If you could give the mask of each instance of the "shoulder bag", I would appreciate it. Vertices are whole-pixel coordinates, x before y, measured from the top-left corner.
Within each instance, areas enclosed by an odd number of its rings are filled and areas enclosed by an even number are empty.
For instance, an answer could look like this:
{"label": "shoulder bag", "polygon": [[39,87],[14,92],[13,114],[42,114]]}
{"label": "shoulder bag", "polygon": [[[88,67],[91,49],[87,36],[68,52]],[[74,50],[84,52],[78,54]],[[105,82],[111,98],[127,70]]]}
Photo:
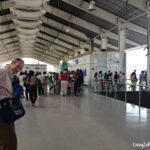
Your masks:
{"label": "shoulder bag", "polygon": [[[12,123],[17,120],[24,116],[25,114],[25,110],[20,99],[13,97],[11,98],[5,98],[1,100],[0,101],[0,119],[6,123]],[[11,94],[7,89],[1,86],[0,87],[0,91],[2,91],[2,88],[6,93]]]}

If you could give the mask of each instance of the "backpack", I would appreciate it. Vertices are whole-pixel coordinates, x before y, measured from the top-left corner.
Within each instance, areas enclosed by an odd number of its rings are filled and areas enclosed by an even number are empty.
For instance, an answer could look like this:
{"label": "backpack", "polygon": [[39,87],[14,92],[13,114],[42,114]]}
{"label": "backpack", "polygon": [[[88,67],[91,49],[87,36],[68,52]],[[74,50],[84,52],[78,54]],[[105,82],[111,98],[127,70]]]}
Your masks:
{"label": "backpack", "polygon": [[21,85],[16,84],[16,85],[13,86],[13,96],[16,97],[21,97],[23,93],[23,89]]}

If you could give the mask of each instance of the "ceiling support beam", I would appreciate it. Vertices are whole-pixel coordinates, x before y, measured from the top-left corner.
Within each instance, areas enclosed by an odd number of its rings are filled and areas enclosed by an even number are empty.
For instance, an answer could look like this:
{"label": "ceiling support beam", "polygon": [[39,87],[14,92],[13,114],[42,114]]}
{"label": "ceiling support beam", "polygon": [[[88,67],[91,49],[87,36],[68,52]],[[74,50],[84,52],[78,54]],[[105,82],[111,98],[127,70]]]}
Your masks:
{"label": "ceiling support beam", "polygon": [[[64,2],[77,8],[87,12],[88,13],[92,14],[92,15],[97,17],[101,19],[103,19],[117,26],[115,27],[118,28],[118,20],[118,16],[113,15],[113,14],[106,11],[98,7],[96,7],[94,11],[88,11],[87,8],[89,7],[89,3],[88,3],[84,1],[82,1],[82,5],[80,7],[76,4],[75,0],[63,0]],[[119,18],[120,19],[124,22],[127,22],[127,28],[130,30],[134,30],[132,31],[138,32],[142,34],[147,35],[147,30],[141,27],[130,22],[129,21],[122,18]],[[134,0],[135,3],[138,0]],[[129,0],[129,4],[130,2],[130,0]]]}
{"label": "ceiling support beam", "polygon": [[128,0],[128,4],[129,4],[143,11],[146,11],[146,0]]}
{"label": "ceiling support beam", "polygon": [[43,51],[38,50],[34,50],[33,53],[37,53],[36,52],[40,54],[42,58],[43,55],[48,57],[54,61],[58,62],[57,61],[61,59],[54,58],[54,57],[50,55],[46,55],[41,52]]}
{"label": "ceiling support beam", "polygon": [[[100,28],[100,27],[93,24],[77,17],[76,16],[72,16],[71,19],[72,20],[69,20],[70,16],[70,14],[56,8],[49,5],[45,5],[45,7],[46,11],[53,14],[54,15],[58,16],[71,23],[75,24],[84,28],[93,32],[97,34],[100,34],[100,30],[102,30],[102,28]],[[112,32],[108,31],[107,32],[107,36],[113,39],[118,40],[118,35]],[[128,39],[127,38],[126,43],[132,44],[130,45],[140,46],[139,44],[135,42]]]}
{"label": "ceiling support beam", "polygon": [[[42,48],[46,50],[45,51],[52,53],[54,53],[60,56],[68,55],[69,54],[55,49],[53,48],[55,47],[51,46],[49,47],[41,45],[42,44],[37,44],[37,43],[34,45]],[[42,41],[42,43],[43,43],[43,42]]]}
{"label": "ceiling support beam", "polygon": [[35,45],[34,49],[37,50],[35,49],[42,50],[44,55],[45,54],[48,55],[46,54],[51,54],[51,55],[58,59],[62,56],[57,54],[51,52],[51,53],[49,52],[51,51],[47,50],[48,49],[43,46],[39,44],[38,44],[36,45]]}
{"label": "ceiling support beam", "polygon": [[[60,33],[59,32],[59,37],[60,39],[64,39],[71,43],[72,43],[77,46],[73,46],[73,50],[80,49],[80,46],[83,45],[85,46],[83,47],[87,47],[89,46],[88,43],[80,42],[79,40],[75,40],[68,35],[67,35]],[[39,34],[43,33],[43,38],[48,39],[50,39],[48,38],[52,36],[50,35],[54,36],[54,33],[56,37],[57,36],[57,32],[48,28],[44,27],[46,28],[42,28],[42,27],[39,29],[42,31],[37,34],[41,37],[41,35]],[[108,44],[108,47],[114,49],[116,52],[118,49],[119,48],[110,44]],[[94,38],[94,43],[98,45],[101,45],[101,40],[95,39]],[[94,47],[95,48],[93,49],[97,51],[101,49]]]}
{"label": "ceiling support beam", "polygon": [[[71,49],[65,45],[62,45],[62,43],[56,43],[54,41],[50,41],[50,39],[44,36],[42,36],[43,39],[37,39],[39,42],[41,41],[42,43],[45,43],[46,46],[49,46],[49,47],[53,45],[54,46],[56,45],[56,46],[59,46],[60,48],[62,48],[63,51],[68,52],[68,53],[73,51],[73,49]],[[41,36],[40,36],[41,37]]]}
{"label": "ceiling support beam", "polygon": [[46,62],[46,63],[54,65],[59,64],[59,63],[60,62],[51,60],[47,57],[45,57],[42,61],[41,58],[41,54],[37,53],[34,53],[33,55],[37,60],[41,60],[42,62]]}

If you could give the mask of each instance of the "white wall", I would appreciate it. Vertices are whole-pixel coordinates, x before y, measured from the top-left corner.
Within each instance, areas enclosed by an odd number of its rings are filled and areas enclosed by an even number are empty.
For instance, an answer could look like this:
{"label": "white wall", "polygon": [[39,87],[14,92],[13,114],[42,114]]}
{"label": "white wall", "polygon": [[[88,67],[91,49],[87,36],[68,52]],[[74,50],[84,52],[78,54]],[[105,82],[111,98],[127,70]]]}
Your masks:
{"label": "white wall", "polygon": [[118,62],[117,64],[118,58],[118,54],[106,54],[106,52],[99,52],[97,53],[92,53],[94,54],[84,56],[74,59],[68,61],[68,67],[70,71],[76,71],[78,69],[86,70],[86,76],[84,78],[84,83],[87,84],[89,83],[89,80],[94,78],[95,71],[96,72],[103,71],[103,73],[109,70],[111,70],[113,72],[117,70],[118,70]]}
{"label": "white wall", "polygon": [[28,71],[32,70],[36,73],[37,72],[41,72],[42,75],[44,73],[42,72],[47,72],[47,65],[35,64],[25,64],[23,70],[22,68],[23,73],[25,71],[30,72]]}
{"label": "white wall", "polygon": [[93,79],[95,72],[99,73],[97,72],[101,71],[106,72],[107,68],[107,56],[105,52],[101,53],[96,53],[91,55],[91,66],[90,67],[91,71],[90,75],[90,79]]}
{"label": "white wall", "polygon": [[107,70],[109,70],[113,72],[114,74],[115,71],[119,71],[117,72],[121,71],[119,69],[119,54],[117,53],[109,55],[108,54],[107,65]]}
{"label": "white wall", "polygon": [[80,57],[79,58],[73,59],[68,62],[69,70],[73,70],[82,69],[83,71],[86,70],[86,76],[84,76],[84,84],[88,84],[90,79],[93,79],[94,77],[95,72],[99,72],[101,69],[103,72],[106,71],[106,62],[107,58],[105,54],[95,53],[97,54],[93,54]]}
{"label": "white wall", "polygon": [[89,80],[90,68],[90,55],[85,55],[87,56],[78,57],[80,58],[73,59],[69,61],[68,62],[68,68],[70,71],[74,71],[72,70],[76,71],[78,69],[82,69],[80,70],[86,71],[86,75],[84,77],[84,84],[88,84]]}

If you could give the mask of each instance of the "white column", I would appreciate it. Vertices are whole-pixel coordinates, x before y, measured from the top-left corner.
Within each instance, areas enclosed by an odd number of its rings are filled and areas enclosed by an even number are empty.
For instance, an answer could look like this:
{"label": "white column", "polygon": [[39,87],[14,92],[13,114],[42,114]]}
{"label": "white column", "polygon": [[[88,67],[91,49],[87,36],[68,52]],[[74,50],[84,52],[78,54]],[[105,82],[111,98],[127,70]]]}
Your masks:
{"label": "white column", "polygon": [[104,66],[106,70],[106,73],[108,71],[107,67],[108,69],[107,58],[107,53],[108,53],[107,49],[107,45],[108,39],[105,31],[102,31],[101,34],[101,46],[102,54],[104,58],[105,62],[105,66]]}
{"label": "white column", "polygon": [[118,66],[119,70],[120,71],[121,71],[125,73],[126,73],[126,64],[125,49],[126,37],[125,33],[126,35],[126,28],[124,24],[120,24],[119,29],[119,68]]}
{"label": "white column", "polygon": [[105,37],[102,36],[102,38],[101,43],[102,41],[101,47],[102,51],[106,51],[107,49],[107,37],[103,36]]}
{"label": "white column", "polygon": [[59,70],[59,66],[60,65],[56,64],[54,66],[54,72],[58,72]]}
{"label": "white column", "polygon": [[147,40],[148,38],[147,42],[148,40],[147,46],[148,44],[147,49],[148,50],[147,57],[147,85],[149,90],[150,86],[150,10],[148,10],[147,17],[148,15],[148,20],[147,33]]}
{"label": "white column", "polygon": [[89,40],[89,51],[92,52],[93,52],[94,48],[94,41],[91,37]]}
{"label": "white column", "polygon": [[75,56],[78,56],[78,51],[75,51]]}
{"label": "white column", "polygon": [[82,54],[86,53],[85,49],[83,48],[81,48],[80,51],[81,55]]}

